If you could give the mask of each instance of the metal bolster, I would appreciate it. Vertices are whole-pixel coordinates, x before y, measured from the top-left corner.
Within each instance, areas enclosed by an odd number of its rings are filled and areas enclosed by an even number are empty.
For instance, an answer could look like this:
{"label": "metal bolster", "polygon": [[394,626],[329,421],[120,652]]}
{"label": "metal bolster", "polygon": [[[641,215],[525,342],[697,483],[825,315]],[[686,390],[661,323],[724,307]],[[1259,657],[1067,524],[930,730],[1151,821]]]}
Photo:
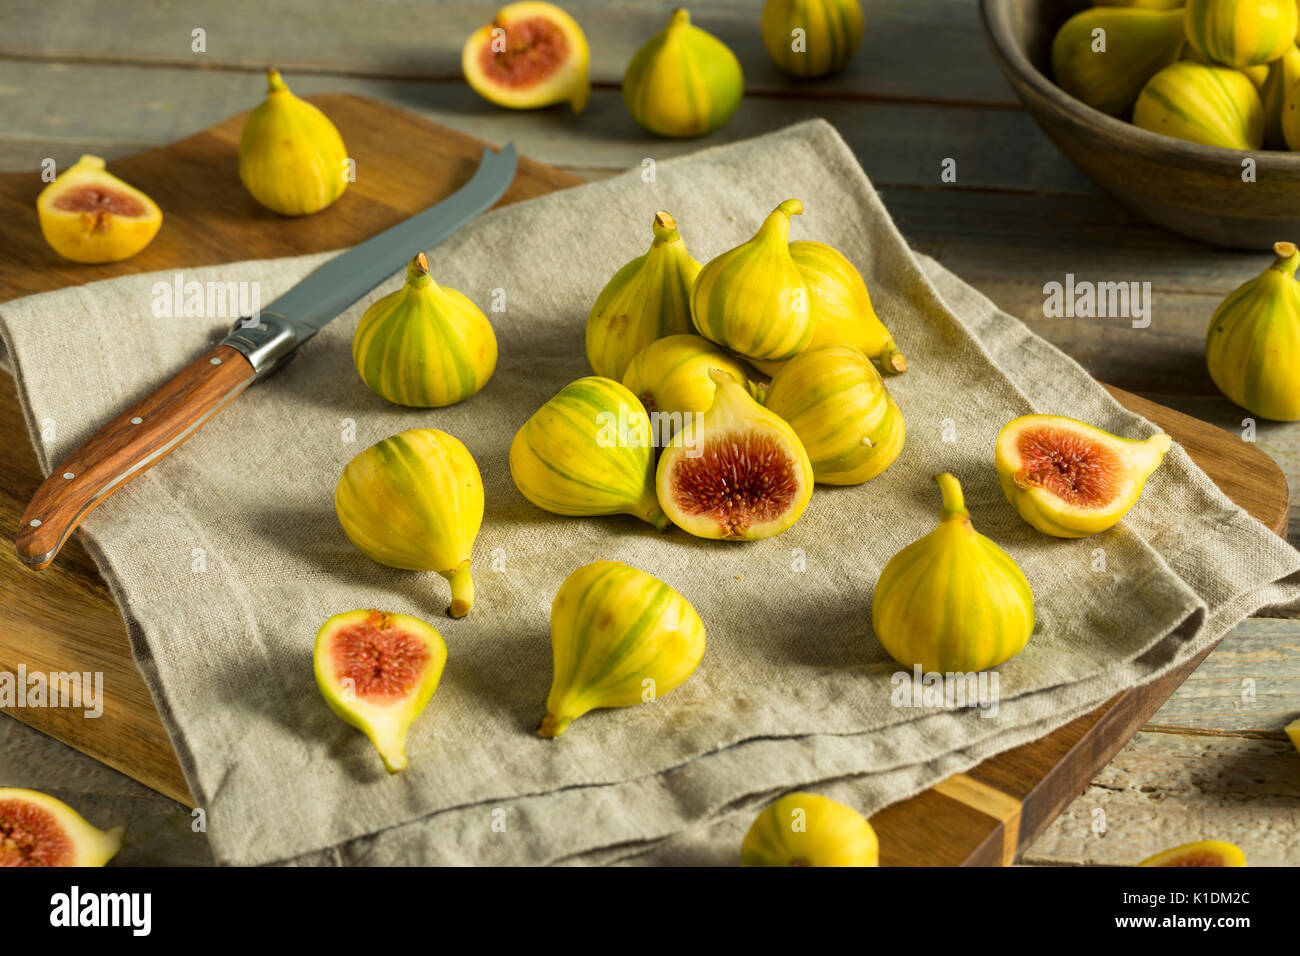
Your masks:
{"label": "metal bolster", "polygon": [[221,344],[232,347],[244,355],[259,376],[268,372],[285,360],[299,344],[296,329],[284,316],[277,313],[262,311],[255,322],[249,318],[242,318],[235,323],[230,333]]}

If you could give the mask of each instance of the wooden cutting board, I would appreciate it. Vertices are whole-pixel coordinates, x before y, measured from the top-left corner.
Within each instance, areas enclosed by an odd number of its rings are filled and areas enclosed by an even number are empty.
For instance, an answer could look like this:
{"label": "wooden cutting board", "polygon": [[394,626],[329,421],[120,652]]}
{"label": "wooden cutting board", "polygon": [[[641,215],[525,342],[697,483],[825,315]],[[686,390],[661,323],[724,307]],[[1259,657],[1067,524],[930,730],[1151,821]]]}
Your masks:
{"label": "wooden cutting board", "polygon": [[[243,191],[236,174],[235,152],[243,119],[240,115],[176,144],[113,162],[110,170],[149,193],[165,212],[162,230],[145,252],[123,263],[86,267],[61,260],[43,243],[33,204],[43,184],[37,174],[0,174],[0,283],[0,300],[126,274],[324,251],[353,244],[405,219],[469,180],[483,143],[387,105],[348,95],[311,97],[338,125],[357,163],[358,180],[329,210],[303,219],[284,219],[262,209]],[[13,536],[20,514],[41,479],[10,377],[0,377],[0,505],[0,671],[103,671],[104,715],[95,721],[63,709],[9,709],[10,714],[187,805],[192,800],[153,701],[132,661],[123,621],[91,559],[75,535],[52,567],[37,573],[20,564],[13,553]],[[1003,864],[1012,862],[1190,673],[1198,661],[1157,683],[1125,693],[1041,740],[1000,755],[876,816],[884,864]],[[1271,528],[1285,533],[1288,501],[1284,475],[1267,454],[1210,425],[1112,388],[1120,402],[1155,422],[1177,439],[1228,495]],[[578,178],[522,158],[518,175],[502,204],[576,185]]]}

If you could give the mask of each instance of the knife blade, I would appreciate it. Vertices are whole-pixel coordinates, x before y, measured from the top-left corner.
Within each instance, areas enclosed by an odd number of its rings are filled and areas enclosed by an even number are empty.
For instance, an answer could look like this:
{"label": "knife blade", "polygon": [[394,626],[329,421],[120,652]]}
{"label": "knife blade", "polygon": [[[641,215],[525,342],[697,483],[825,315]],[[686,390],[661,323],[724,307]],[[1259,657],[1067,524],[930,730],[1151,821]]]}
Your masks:
{"label": "knife blade", "polygon": [[38,570],[47,567],[85,516],[120,488],[166,456],[260,378],[270,373],[314,334],[400,268],[416,252],[432,248],[500,199],[514,179],[518,159],[512,143],[496,152],[486,148],[470,181],[449,197],[326,262],[254,316],[239,319],[227,337],[210,352],[194,361],[169,381],[101,427],[57,466],[36,490],[20,521],[14,544],[20,561]]}

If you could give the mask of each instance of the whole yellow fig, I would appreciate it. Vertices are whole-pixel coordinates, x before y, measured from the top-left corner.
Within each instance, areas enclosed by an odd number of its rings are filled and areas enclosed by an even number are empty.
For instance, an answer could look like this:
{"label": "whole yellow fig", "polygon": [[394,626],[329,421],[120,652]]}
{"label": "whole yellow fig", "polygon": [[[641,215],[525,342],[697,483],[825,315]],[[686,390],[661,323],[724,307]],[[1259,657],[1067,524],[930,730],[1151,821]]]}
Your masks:
{"label": "whole yellow fig", "polygon": [[121,261],[143,250],[152,240],[161,226],[162,212],[149,196],[106,171],[103,158],[84,154],[80,159],[44,188],[37,198],[38,218],[44,239],[58,254],[72,261],[94,264]]}
{"label": "whole yellow fig", "polygon": [[764,405],[791,425],[807,452],[816,482],[835,485],[857,485],[878,475],[897,459],[903,446],[905,431],[902,415],[876,369],[860,351],[849,346],[832,346],[809,349],[785,363],[770,384]]}
{"label": "whole yellow fig", "polygon": [[802,78],[824,77],[842,69],[856,54],[863,35],[863,14],[858,0],[767,0],[762,14],[761,27],[764,46],[777,67],[789,75]]}
{"label": "whole yellow fig", "polygon": [[1213,62],[1238,68],[1271,62],[1281,57],[1288,47],[1295,43],[1298,24],[1296,0],[1188,0],[1184,12],[1184,22],[1188,42],[1200,53]]}
{"label": "whole yellow fig", "polygon": [[532,503],[552,513],[569,516],[633,515],[665,531],[670,525],[657,501],[654,483],[654,438],[649,417],[635,395],[617,381],[591,375],[567,385],[528,419],[515,435],[509,451],[510,474],[521,493]]}
{"label": "whole yellow fig", "polygon": [[1207,65],[1190,60],[1181,60],[1164,68],[1150,79],[1140,94],[1134,108],[1133,121],[1135,125],[1168,136],[1209,145],[1237,149],[1258,149],[1262,144],[1264,129],[1263,105],[1255,85],[1246,75],[1231,68]]}
{"label": "whole yellow fig", "polygon": [[705,628],[698,614],[686,599],[668,585],[641,570],[613,561],[598,561],[575,570],[562,584],[552,603],[550,630],[554,665],[553,680],[538,733],[551,739],[563,734],[571,722],[593,709],[631,706],[654,701],[678,687],[694,672],[705,652]]}
{"label": "whole yellow fig", "polygon": [[1297,84],[1300,80],[1300,48],[1293,44],[1284,55],[1267,66],[1267,75],[1260,90],[1265,119],[1263,142],[1264,148],[1281,150],[1289,148],[1286,134],[1287,116],[1291,113],[1293,124],[1300,120],[1300,114],[1297,110]]}
{"label": "whole yellow fig", "polygon": [[[790,255],[809,289],[814,320],[814,331],[808,350],[827,345],[847,345],[859,349],[885,374],[899,374],[907,370],[907,361],[895,343],[893,336],[876,314],[862,276],[847,258],[831,246],[818,242],[803,240],[789,243]],[[768,375],[775,375],[784,363],[754,361],[754,365]]]}
{"label": "whole yellow fig", "polygon": [[1298,752],[1300,752],[1300,718],[1297,718],[1284,727],[1284,730],[1295,747]]}
{"label": "whole yellow fig", "polygon": [[1135,865],[1139,867],[1242,867],[1247,866],[1244,854],[1236,845],[1222,841],[1206,840],[1182,845],[1162,852]]}
{"label": "whole yellow fig", "polygon": [[1187,0],[1092,0],[1093,6],[1130,7],[1154,10],[1172,10],[1181,9]]}
{"label": "whole yellow fig", "polygon": [[796,792],[783,797],[759,813],[746,834],[741,849],[741,865],[747,867],[874,867],[878,865],[879,847],[875,830],[860,813],[841,803],[817,794]]}
{"label": "whole yellow fig", "polygon": [[1067,538],[1086,537],[1113,527],[1136,503],[1147,479],[1159,467],[1173,440],[1162,432],[1141,440],[1126,439],[1068,417],[1048,415],[1026,415],[1012,420],[998,434],[994,462],[1004,494],[1023,519],[1045,534]]}
{"label": "whole yellow fig", "polygon": [[341,196],[347,186],[346,149],[337,128],[319,109],[293,95],[276,70],[268,71],[268,98],[250,113],[243,128],[238,149],[238,170],[241,181],[253,197],[266,208],[286,216],[298,216],[314,213],[328,206]]}
{"label": "whole yellow fig", "polygon": [[660,338],[694,331],[690,316],[690,290],[702,266],[688,254],[673,217],[665,211],[658,211],[652,225],[654,239],[648,252],[622,266],[601,291],[588,317],[586,328],[586,353],[593,371],[600,376],[620,380],[635,355]]}
{"label": "whole yellow fig", "polygon": [[354,335],[352,349],[354,363],[363,381],[374,392],[392,403],[414,407],[441,407],[461,402],[478,392],[493,374],[497,358],[497,344],[490,322],[472,301],[457,290],[440,286],[432,280],[424,253],[418,253],[408,266],[406,283],[403,288],[374,302],[364,313]]}
{"label": "whole yellow fig", "polygon": [[1092,107],[1114,116],[1127,118],[1143,86],[1161,69],[1176,60],[1184,43],[1182,11],[1162,11],[1134,8],[1095,7],[1080,12],[1065,22],[1055,36],[1052,47],[1052,68],[1057,84],[1068,93]]}
{"label": "whole yellow fig", "polygon": [[791,255],[789,238],[791,217],[804,211],[799,199],[787,199],[769,215],[753,238],[709,261],[700,272],[691,291],[690,301],[692,320],[701,335],[751,360],[783,361],[808,348],[815,330],[810,289]]}
{"label": "whole yellow fig", "polygon": [[337,516],[348,538],[369,557],[387,566],[414,571],[436,571],[450,582],[452,600],[448,612],[454,619],[467,615],[473,605],[474,585],[471,574],[471,551],[484,515],[484,493],[479,469],[467,448],[452,435],[433,429],[414,429],[397,434],[374,445],[353,458],[345,468],[334,493]]}
{"label": "whole yellow fig", "polygon": [[672,335],[657,340],[636,355],[623,378],[623,384],[640,399],[646,409],[652,416],[677,416],[670,431],[675,432],[685,421],[687,416],[707,411],[713,402],[716,386],[710,375],[710,369],[722,369],[739,382],[746,382],[746,372],[727,351],[698,335]]}
{"label": "whole yellow fig", "polygon": [[1234,290],[1215,311],[1207,333],[1206,358],[1211,378],[1226,397],[1259,417],[1280,421],[1300,421],[1300,302],[1300,285],[1295,278],[1300,252],[1294,243],[1280,242],[1275,244],[1275,262],[1258,276]]}
{"label": "whole yellow fig", "polygon": [[949,473],[934,476],[942,492],[943,505],[939,527],[893,556],[884,568],[876,584],[872,608],[873,628],[882,646],[899,664],[928,673],[973,673],[999,665],[1024,649],[1034,628],[1033,595],[1029,583],[1015,561],[992,540],[974,531],[958,479]]}
{"label": "whole yellow fig", "polygon": [[744,92],[744,76],[739,61],[729,48],[714,36],[692,25],[687,9],[678,9],[672,15],[667,28],[648,41],[634,56],[625,73],[622,88],[624,103],[634,119],[647,130],[661,136],[682,138],[706,135],[724,126],[737,111]]}

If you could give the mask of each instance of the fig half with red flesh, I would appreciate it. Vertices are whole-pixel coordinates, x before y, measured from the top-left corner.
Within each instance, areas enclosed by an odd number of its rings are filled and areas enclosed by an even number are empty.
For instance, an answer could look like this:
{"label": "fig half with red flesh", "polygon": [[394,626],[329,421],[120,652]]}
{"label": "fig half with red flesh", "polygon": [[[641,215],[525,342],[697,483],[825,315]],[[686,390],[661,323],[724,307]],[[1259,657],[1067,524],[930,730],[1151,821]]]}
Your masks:
{"label": "fig half with red flesh", "polygon": [[504,6],[492,21],[469,36],[462,52],[462,66],[466,79],[474,90],[494,104],[515,109],[543,108],[561,102],[570,102],[575,112],[584,110],[590,94],[588,73],[589,51],[585,35],[575,20],[563,10],[550,3],[526,0]]}
{"label": "fig half with red flesh", "polygon": [[119,851],[124,828],[119,826],[107,831],[98,830],[63,802],[40,792],[19,788],[0,788],[0,867],[101,867]]}
{"label": "fig half with red flesh", "polygon": [[41,191],[37,199],[38,216],[43,235],[51,247],[63,257],[81,263],[103,263],[123,260],[141,251],[155,236],[162,222],[162,212],[147,195],[106,171],[104,159],[86,154]]}

